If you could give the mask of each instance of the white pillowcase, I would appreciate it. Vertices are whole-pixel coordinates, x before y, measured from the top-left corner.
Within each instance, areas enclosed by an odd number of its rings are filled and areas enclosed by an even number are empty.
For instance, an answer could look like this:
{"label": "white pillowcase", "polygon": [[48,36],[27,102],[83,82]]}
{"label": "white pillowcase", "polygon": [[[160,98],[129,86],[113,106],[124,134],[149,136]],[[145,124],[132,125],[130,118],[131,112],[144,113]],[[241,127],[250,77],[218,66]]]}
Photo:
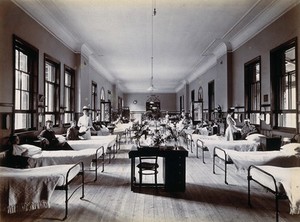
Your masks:
{"label": "white pillowcase", "polygon": [[250,134],[250,135],[246,137],[246,140],[255,141],[256,142],[260,142],[260,138],[265,137],[267,136],[261,134],[255,133],[254,134]]}
{"label": "white pillowcase", "polygon": [[29,157],[35,154],[41,153],[42,151],[43,150],[39,147],[29,144],[23,144],[19,146],[22,146],[20,147],[27,149],[28,152],[26,153],[28,154],[24,155]]}
{"label": "white pillowcase", "polygon": [[280,147],[280,150],[284,152],[290,153],[294,154],[292,153],[300,153],[300,143],[290,143],[286,144]]}

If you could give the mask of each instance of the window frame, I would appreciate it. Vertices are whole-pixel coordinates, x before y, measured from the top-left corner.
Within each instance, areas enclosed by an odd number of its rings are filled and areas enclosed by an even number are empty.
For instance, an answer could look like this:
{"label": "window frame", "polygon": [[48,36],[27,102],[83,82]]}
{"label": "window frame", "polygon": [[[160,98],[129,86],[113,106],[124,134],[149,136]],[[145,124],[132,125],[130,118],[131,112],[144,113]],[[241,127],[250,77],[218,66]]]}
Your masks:
{"label": "window frame", "polygon": [[[261,124],[259,119],[258,122],[254,122],[252,116],[260,117],[261,111],[262,100],[261,89],[261,56],[259,56],[255,58],[244,64],[244,92],[245,108],[245,112],[246,118],[250,119],[252,124],[257,125]],[[253,87],[255,87],[256,88],[255,93],[259,91],[259,95],[255,94],[257,96],[253,96]],[[257,64],[259,67],[259,73],[256,72],[256,68]],[[256,77],[257,73],[259,75],[259,79],[258,81]],[[256,110],[253,106],[254,102],[256,105]],[[258,88],[259,86],[259,90],[256,89]]]}
{"label": "window frame", "polygon": [[[299,132],[298,131],[299,126],[298,119],[299,108],[297,103],[298,99],[298,71],[297,60],[298,50],[297,37],[286,42],[275,48],[270,51],[270,64],[271,72],[270,79],[271,77],[272,99],[271,106],[272,114],[272,118],[273,128],[281,131],[293,133]],[[282,95],[281,86],[282,82],[279,79],[286,74],[285,69],[285,52],[289,49],[293,49],[291,48],[295,48],[295,88],[296,86],[295,92],[296,96],[295,97],[295,109],[281,109]],[[295,114],[296,118],[296,127],[287,127],[279,125],[279,115],[284,114]]]}
{"label": "window frame", "polygon": [[92,81],[91,88],[91,108],[90,106],[91,112],[91,116],[92,120],[95,120],[97,116],[97,93],[98,87],[96,82]]}
{"label": "window frame", "polygon": [[[60,115],[60,94],[61,80],[60,82],[61,76],[61,69],[60,71],[61,64],[59,61],[47,54],[44,54],[44,83],[45,81],[44,88],[44,93],[45,97],[44,104],[44,110],[45,120],[48,120],[47,115],[51,115],[55,118],[50,118],[53,122],[53,126],[59,126],[61,120]],[[53,103],[54,103],[53,107],[53,111],[47,111],[48,108],[49,98],[47,98],[47,84],[55,86],[54,87],[54,96]],[[48,62],[51,65],[55,68],[55,82],[47,81],[46,76],[46,68]]]}
{"label": "window frame", "polygon": [[[38,49],[17,36],[13,34],[13,81],[14,85],[13,90],[13,114],[12,121],[16,124],[13,124],[12,128],[14,132],[22,132],[30,130],[36,130],[38,126],[38,117],[37,119],[38,111],[38,103],[37,99],[38,95],[38,73],[39,53]],[[18,109],[16,108],[17,96],[16,89],[17,91],[16,84],[17,79],[16,76],[16,69],[17,71],[16,62],[16,49],[17,51],[27,55],[27,68],[28,66],[27,74],[29,77],[29,84],[27,92],[29,93],[28,102],[28,109],[21,109],[23,108]],[[29,114],[29,121],[25,124],[28,125],[24,128],[16,128],[17,119],[16,114]],[[22,103],[22,98],[20,98],[19,102]],[[22,69],[18,69],[19,72],[22,72]]]}
{"label": "window frame", "polygon": [[[63,124],[67,124],[68,123],[72,120],[74,120],[75,110],[75,70],[66,65],[64,65],[64,96],[64,100],[63,102],[64,106],[63,123]],[[70,80],[71,85],[69,86],[66,85],[66,75],[70,75],[71,81]],[[67,97],[68,93],[66,93],[67,89],[69,92],[69,100],[71,101],[67,101]],[[70,116],[69,120],[66,115],[67,114],[71,115]]]}

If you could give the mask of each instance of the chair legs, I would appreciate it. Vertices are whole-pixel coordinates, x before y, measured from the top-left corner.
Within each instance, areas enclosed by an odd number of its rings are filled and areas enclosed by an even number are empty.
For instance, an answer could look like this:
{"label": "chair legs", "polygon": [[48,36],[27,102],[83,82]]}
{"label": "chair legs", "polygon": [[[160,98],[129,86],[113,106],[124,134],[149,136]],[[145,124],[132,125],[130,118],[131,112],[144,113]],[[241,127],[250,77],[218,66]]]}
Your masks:
{"label": "chair legs", "polygon": [[143,173],[139,172],[139,190],[141,190],[142,180],[142,174]]}
{"label": "chair legs", "polygon": [[[139,173],[139,190],[141,190],[142,184],[143,183],[142,180],[143,175],[140,171]],[[154,181],[156,190],[158,190],[158,184],[157,173],[155,173],[154,176]]]}

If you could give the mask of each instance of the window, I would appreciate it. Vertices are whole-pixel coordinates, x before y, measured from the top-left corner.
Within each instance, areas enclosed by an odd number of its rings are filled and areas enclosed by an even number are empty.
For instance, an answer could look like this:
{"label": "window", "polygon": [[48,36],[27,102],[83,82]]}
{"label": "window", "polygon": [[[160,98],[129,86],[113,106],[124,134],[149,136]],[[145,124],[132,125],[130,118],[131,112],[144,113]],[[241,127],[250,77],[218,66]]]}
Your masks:
{"label": "window", "polygon": [[105,101],[105,91],[103,87],[102,86],[100,93],[100,101]]}
{"label": "window", "polygon": [[183,112],[184,110],[184,95],[180,96],[180,111]]}
{"label": "window", "polygon": [[14,90],[14,111],[15,109],[14,118],[14,127],[15,131],[23,131],[31,129],[36,129],[37,125],[37,87],[38,81],[37,77],[38,63],[38,50],[32,46],[15,36],[13,44],[14,50]]}
{"label": "window", "polygon": [[248,118],[249,118],[251,123],[256,124],[260,124],[260,115],[261,93],[261,85],[260,81],[261,69],[261,59],[262,58],[258,57],[245,64],[245,79],[244,77],[245,83],[245,110],[247,117]]}
{"label": "window", "polygon": [[296,65],[297,57],[297,49],[296,38],[271,51],[271,72],[272,90],[273,98],[272,102],[273,114],[273,119],[274,127],[293,131],[294,133],[297,126],[297,108],[296,104],[297,100],[297,83],[297,69]]}
{"label": "window", "polygon": [[94,82],[92,82],[91,103],[91,110],[92,120],[95,120],[96,118],[97,112],[96,108],[97,100],[97,84]]}
{"label": "window", "polygon": [[214,118],[215,102],[215,88],[214,81],[212,81],[208,83],[208,108],[209,116],[209,120],[213,120]]}
{"label": "window", "polygon": [[60,111],[59,107],[60,103],[60,90],[59,92],[60,86],[60,64],[52,58],[49,56],[45,55],[45,119],[47,120],[51,119],[56,126],[59,125],[59,121],[60,119],[59,117]]}
{"label": "window", "polygon": [[66,66],[65,65],[64,78],[64,106],[65,110],[64,117],[64,123],[70,123],[70,121],[74,119],[75,99],[75,71],[72,69]]}

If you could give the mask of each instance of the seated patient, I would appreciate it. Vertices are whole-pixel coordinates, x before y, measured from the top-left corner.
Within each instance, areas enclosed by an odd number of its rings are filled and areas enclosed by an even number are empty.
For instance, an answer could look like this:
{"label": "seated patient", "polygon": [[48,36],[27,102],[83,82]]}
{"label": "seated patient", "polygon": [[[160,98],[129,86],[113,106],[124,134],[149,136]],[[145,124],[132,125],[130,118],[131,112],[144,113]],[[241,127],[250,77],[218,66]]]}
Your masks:
{"label": "seated patient", "polygon": [[41,131],[41,132],[38,137],[38,139],[42,140],[44,150],[73,150],[70,145],[66,142],[61,142],[56,138],[55,133],[53,130],[53,124],[52,120],[47,120],[46,123],[45,129]]}
{"label": "seated patient", "polygon": [[254,125],[251,125],[251,123],[249,119],[245,119],[244,122],[244,124],[241,130],[242,138],[243,139],[244,139],[251,133],[257,132],[257,130]]}
{"label": "seated patient", "polygon": [[76,120],[72,120],[74,121],[71,121],[71,125],[67,130],[66,139],[69,140],[77,140],[84,139],[81,136],[86,133],[84,132],[79,133],[79,130],[76,124]]}

